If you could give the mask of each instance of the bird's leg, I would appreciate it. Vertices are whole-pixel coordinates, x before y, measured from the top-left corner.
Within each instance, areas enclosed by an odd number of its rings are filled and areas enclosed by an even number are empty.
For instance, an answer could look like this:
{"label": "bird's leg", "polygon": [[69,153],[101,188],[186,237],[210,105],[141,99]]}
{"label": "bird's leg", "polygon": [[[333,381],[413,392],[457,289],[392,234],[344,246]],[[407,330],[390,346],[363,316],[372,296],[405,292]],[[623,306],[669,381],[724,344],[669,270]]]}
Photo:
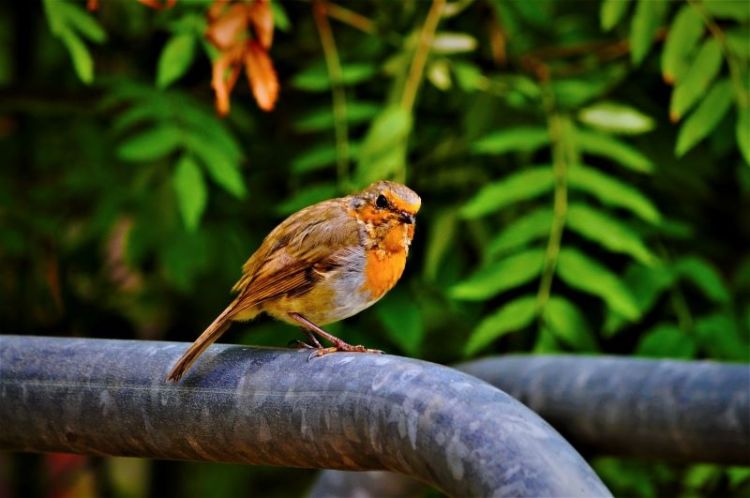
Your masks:
{"label": "bird's leg", "polygon": [[312,347],[319,349],[323,348],[323,347],[313,332],[307,328],[302,328],[303,332],[305,333],[312,344]]}
{"label": "bird's leg", "polygon": [[306,328],[300,329],[306,334],[310,342],[310,343],[297,339],[289,342],[288,347],[304,348],[309,349],[319,349],[323,348],[317,338],[310,330]]}
{"label": "bird's leg", "polygon": [[326,354],[338,351],[353,352],[383,353],[381,350],[369,349],[361,345],[351,345],[327,332],[300,314],[295,312],[290,312],[289,315],[292,319],[301,325],[309,335],[315,334],[333,344],[333,347],[327,348],[323,348],[317,340],[314,340],[318,347],[311,353],[311,357],[315,357],[322,356]]}

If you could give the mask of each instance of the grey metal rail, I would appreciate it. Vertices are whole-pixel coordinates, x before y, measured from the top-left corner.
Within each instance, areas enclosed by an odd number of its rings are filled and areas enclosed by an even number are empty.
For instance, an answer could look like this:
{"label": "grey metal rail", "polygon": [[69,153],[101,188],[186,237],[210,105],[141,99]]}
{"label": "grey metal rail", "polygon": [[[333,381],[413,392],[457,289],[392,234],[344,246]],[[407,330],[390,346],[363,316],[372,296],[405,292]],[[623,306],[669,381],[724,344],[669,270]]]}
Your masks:
{"label": "grey metal rail", "polygon": [[[618,357],[552,356],[512,356],[488,358],[461,364],[457,368],[488,382],[516,397],[542,416],[579,448],[585,448],[596,453],[673,461],[750,465],[750,365],[726,364],[708,361],[655,360]],[[313,498],[347,497],[354,490],[362,497],[379,497],[385,489],[391,496],[414,495],[415,483],[400,476],[384,473],[358,473],[326,471],[318,479],[309,496]]]}
{"label": "grey metal rail", "polygon": [[391,356],[339,353],[308,361],[308,352],[219,345],[211,347],[178,386],[164,382],[167,371],[188,345],[179,343],[0,336],[0,449],[24,451],[71,451],[80,453],[356,470],[384,469],[412,476],[453,496],[607,496],[609,492],[577,452],[544,421],[505,393],[469,375],[439,365]]}
{"label": "grey metal rail", "polygon": [[482,379],[507,392],[541,415],[579,448],[605,454],[674,461],[750,465],[750,365],[720,363],[711,361],[658,360],[608,356],[593,357],[562,355],[558,356],[512,356],[474,361],[456,367],[461,370]]}

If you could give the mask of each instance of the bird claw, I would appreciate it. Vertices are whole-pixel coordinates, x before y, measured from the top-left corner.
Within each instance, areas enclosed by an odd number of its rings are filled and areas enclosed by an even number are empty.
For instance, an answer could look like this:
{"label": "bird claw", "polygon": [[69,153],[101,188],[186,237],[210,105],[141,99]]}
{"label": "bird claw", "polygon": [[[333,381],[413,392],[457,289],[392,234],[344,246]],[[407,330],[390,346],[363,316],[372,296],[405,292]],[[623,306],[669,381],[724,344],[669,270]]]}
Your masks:
{"label": "bird claw", "polygon": [[309,361],[314,358],[320,357],[325,355],[331,353],[338,351],[337,347],[332,347],[324,348],[314,348],[308,356],[307,361]]}
{"label": "bird claw", "polygon": [[336,352],[352,352],[361,353],[384,354],[384,351],[375,349],[369,349],[361,345],[351,345],[344,343],[336,346],[325,348],[312,348],[312,350],[308,357],[308,361],[314,358],[321,357],[328,354]]}
{"label": "bird claw", "polygon": [[291,348],[300,349],[317,349],[316,347],[305,342],[301,340],[290,340],[287,346]]}

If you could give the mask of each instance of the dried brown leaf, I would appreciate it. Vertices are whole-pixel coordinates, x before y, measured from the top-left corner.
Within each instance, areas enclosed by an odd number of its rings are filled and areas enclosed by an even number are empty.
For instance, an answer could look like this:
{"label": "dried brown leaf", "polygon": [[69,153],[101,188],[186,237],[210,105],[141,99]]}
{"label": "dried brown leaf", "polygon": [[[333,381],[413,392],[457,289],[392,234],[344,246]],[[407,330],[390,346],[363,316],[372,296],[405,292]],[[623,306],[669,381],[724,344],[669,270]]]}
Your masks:
{"label": "dried brown leaf", "polygon": [[269,0],[255,0],[249,7],[249,17],[251,22],[257,39],[262,47],[266,49],[270,49],[273,38],[273,17]]}
{"label": "dried brown leaf", "polygon": [[223,116],[229,113],[230,105],[230,98],[232,90],[236,82],[240,72],[244,48],[241,44],[225,52],[214,61],[212,72],[212,86],[214,90],[216,100],[215,104],[218,113]]}
{"label": "dried brown leaf", "polygon": [[226,50],[235,45],[245,37],[247,36],[246,30],[249,23],[248,6],[244,4],[233,4],[225,10],[223,14],[211,21],[206,32],[206,36],[213,45],[222,50]]}
{"label": "dried brown leaf", "polygon": [[271,111],[274,107],[278,97],[279,91],[279,82],[271,60],[265,49],[257,41],[249,41],[246,46],[247,47],[244,57],[245,68],[251,89],[258,105],[263,111]]}

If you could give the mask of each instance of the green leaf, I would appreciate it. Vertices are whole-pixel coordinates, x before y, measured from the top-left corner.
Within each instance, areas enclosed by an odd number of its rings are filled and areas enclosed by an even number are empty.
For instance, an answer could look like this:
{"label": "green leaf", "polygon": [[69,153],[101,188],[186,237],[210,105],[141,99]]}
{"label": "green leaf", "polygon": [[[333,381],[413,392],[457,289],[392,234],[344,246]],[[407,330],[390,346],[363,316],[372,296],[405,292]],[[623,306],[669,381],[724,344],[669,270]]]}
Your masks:
{"label": "green leaf", "polygon": [[119,145],[117,151],[117,155],[120,159],[128,161],[150,161],[159,159],[175,151],[182,143],[182,133],[179,128],[169,125],[160,125],[160,126],[149,128],[129,138]]}
{"label": "green leaf", "polygon": [[653,203],[636,189],[592,168],[580,165],[570,169],[568,173],[568,183],[571,188],[584,191],[597,198],[605,204],[626,209],[648,222],[656,224],[660,222],[661,216]]}
{"label": "green leaf", "polygon": [[205,231],[198,230],[192,231],[181,230],[170,233],[158,247],[163,278],[169,282],[178,290],[185,293],[193,292],[196,279],[199,273],[206,265],[208,259],[207,236]]}
{"label": "green leaf", "polygon": [[744,0],[705,0],[700,3],[706,11],[713,17],[733,19],[739,21],[746,21],[750,19],[750,9]]}
{"label": "green leaf", "polygon": [[554,183],[554,175],[551,166],[537,166],[510,175],[501,180],[486,185],[460,209],[461,216],[465,218],[476,218],[494,212],[519,201],[531,199],[552,190]]}
{"label": "green leaf", "polygon": [[592,352],[598,349],[590,328],[585,318],[579,309],[571,302],[564,298],[557,296],[551,296],[545,306],[543,315],[545,324],[554,335],[563,342],[577,351],[586,352]]}
{"label": "green leaf", "polygon": [[437,279],[443,258],[451,247],[455,245],[455,235],[458,224],[458,220],[454,209],[447,209],[437,213],[431,220],[431,224],[428,230],[425,259],[424,257],[424,275],[426,280],[433,281]]}
{"label": "green leaf", "polygon": [[112,122],[111,128],[117,135],[136,125],[141,124],[147,121],[160,121],[163,117],[163,109],[154,107],[150,102],[143,104],[134,104],[119,112]]}
{"label": "green leaf", "polygon": [[640,64],[648,53],[655,39],[656,33],[662,22],[667,11],[668,3],[666,0],[639,0],[634,14],[631,23],[629,40],[631,49],[631,61],[636,65]]}
{"label": "green leaf", "polygon": [[321,201],[333,198],[339,193],[336,185],[327,183],[308,185],[301,190],[295,193],[290,197],[280,203],[275,207],[275,211],[280,214],[285,215],[291,214],[303,208]]}
{"label": "green leaf", "polygon": [[164,89],[184,75],[190,66],[194,58],[195,50],[195,39],[193,35],[189,33],[185,33],[172,36],[162,50],[158,63],[157,76],[157,87]]}
{"label": "green leaf", "polygon": [[682,125],[679,132],[675,149],[675,154],[680,157],[711,133],[728,111],[732,102],[732,86],[729,79],[723,79],[716,82],[698,107]]}
{"label": "green leaf", "polygon": [[738,466],[736,467],[730,467],[726,469],[726,474],[728,478],[729,482],[730,488],[734,490],[740,486],[744,483],[750,480],[750,467],[742,467]]}
{"label": "green leaf", "polygon": [[662,53],[661,65],[663,77],[666,82],[673,84],[682,80],[689,68],[692,61],[690,59],[705,30],[703,18],[693,6],[687,4],[682,6],[672,22]]}
{"label": "green leaf", "polygon": [[61,14],[64,18],[64,22],[69,29],[74,29],[83,36],[93,42],[101,44],[106,41],[107,37],[106,33],[97,20],[82,8],[75,4],[60,0],[54,0],[59,3],[58,8]]}
{"label": "green leaf", "polygon": [[645,357],[668,358],[689,359],[694,357],[696,351],[696,347],[692,338],[676,326],[668,323],[663,323],[657,325],[646,333],[640,340],[635,353],[636,355]]}
{"label": "green leaf", "polygon": [[549,134],[546,128],[538,127],[516,127],[514,128],[495,131],[477,140],[472,144],[471,149],[474,153],[483,154],[498,155],[513,151],[524,152],[532,152],[542,147],[549,145],[550,141]]}
{"label": "green leaf", "polygon": [[[211,110],[207,110],[203,105],[179,92],[172,91],[166,95],[174,97],[174,102],[169,101],[170,109],[173,113],[175,108],[179,110],[179,121],[184,121],[188,126],[189,136],[200,136],[207,140],[220,149],[231,161],[239,163],[244,157],[243,151],[232,132],[228,128],[226,124]],[[158,101],[163,99],[164,92],[156,92]],[[176,119],[173,115],[170,119]]]}
{"label": "green leaf", "polygon": [[564,248],[559,253],[557,265],[557,273],[561,280],[571,287],[598,296],[604,300],[610,308],[631,320],[636,320],[641,316],[636,303],[630,292],[616,275],[595,260],[574,249]]}
{"label": "green leaf", "polygon": [[[633,296],[642,315],[650,311],[661,295],[672,286],[675,280],[675,275],[666,265],[646,266],[639,263],[633,263],[626,269],[623,280]],[[604,329],[605,336],[611,336],[622,328],[626,323],[623,317],[615,312],[610,312],[605,321]]]}
{"label": "green leaf", "polygon": [[560,352],[562,349],[557,341],[553,332],[546,326],[543,325],[539,327],[536,340],[532,349],[533,354],[541,355],[554,354]]}
{"label": "green leaf", "polygon": [[684,76],[678,83],[671,97],[670,106],[670,119],[674,122],[679,121],[684,115],[705,93],[709,86],[718,74],[723,62],[720,45],[715,38],[710,37],[703,43]]}
{"label": "green leaf", "polygon": [[553,217],[553,213],[551,209],[547,208],[539,208],[515,220],[501,231],[488,245],[487,251],[490,256],[496,256],[524,246],[530,242],[549,235]]}
{"label": "green leaf", "polygon": [[289,19],[283,6],[279,0],[275,0],[270,3],[273,20],[273,26],[283,32],[288,32],[291,28],[291,23]]}
{"label": "green leaf", "polygon": [[546,251],[542,249],[533,249],[511,256],[489,265],[473,274],[467,279],[449,289],[448,294],[455,299],[471,301],[481,301],[494,296],[506,290],[520,286],[532,280],[541,273]]}
{"label": "green leaf", "polygon": [[[324,108],[316,110],[306,114],[295,122],[294,126],[297,131],[302,132],[309,132],[320,131],[333,128],[334,124],[334,117],[332,109],[329,106]],[[371,120],[381,111],[382,107],[380,104],[376,103],[352,101],[348,101],[346,105],[346,112],[347,122],[351,125],[360,124]]]}
{"label": "green leaf", "polygon": [[444,58],[440,58],[433,61],[428,64],[426,70],[426,77],[436,88],[442,91],[447,91],[451,89],[453,85],[450,74],[450,64],[448,60]]}
{"label": "green leaf", "polygon": [[296,173],[302,173],[319,170],[336,163],[337,155],[337,150],[335,145],[326,144],[306,150],[292,161],[291,166],[292,171]]}
{"label": "green leaf", "polygon": [[479,90],[486,90],[488,86],[488,79],[477,65],[464,61],[452,61],[452,69],[459,87],[466,92],[473,92]]}
{"label": "green leaf", "polygon": [[[291,82],[294,87],[304,91],[315,92],[319,92],[328,91],[331,87],[331,82],[326,65],[322,63],[316,63],[297,73]],[[353,85],[372,79],[377,70],[375,65],[368,63],[348,63],[341,66],[341,84],[346,86]]]}
{"label": "green leaf", "polygon": [[392,106],[387,108],[373,121],[360,149],[358,165],[358,184],[365,185],[377,180],[391,177],[396,172],[405,170],[407,146],[413,123],[412,114],[399,106]]}
{"label": "green leaf", "polygon": [[64,13],[60,7],[64,3],[58,0],[43,0],[44,9],[51,32],[59,37],[66,28],[66,25]]}
{"label": "green leaf", "polygon": [[631,3],[631,0],[603,0],[600,12],[600,22],[601,26],[604,31],[609,31],[617,25],[626,13],[627,9]]}
{"label": "green leaf", "polygon": [[745,107],[738,110],[738,117],[736,127],[736,138],[740,152],[741,152],[746,164],[750,167],[750,108]]}
{"label": "green leaf", "polygon": [[198,227],[201,216],[205,209],[207,200],[207,192],[205,182],[197,163],[189,156],[185,155],[178,162],[174,173],[172,179],[173,186],[177,195],[178,204],[183,221],[188,230],[194,230]]}
{"label": "green leaf", "polygon": [[629,135],[633,135],[645,133],[652,130],[655,126],[653,119],[634,108],[620,103],[604,101],[606,102],[599,102],[581,109],[578,114],[578,119],[583,123],[589,126],[608,133],[617,133]]}
{"label": "green leaf", "polygon": [[576,142],[579,148],[585,153],[606,157],[610,160],[635,171],[643,173],[649,173],[653,172],[654,166],[653,162],[634,147],[614,137],[595,132],[578,129],[575,135]]}
{"label": "green leaf", "polygon": [[59,35],[67,49],[71,57],[76,73],[81,81],[86,84],[92,84],[94,77],[94,64],[90,53],[87,47],[79,37],[71,30],[65,28]]}
{"label": "green leaf", "polygon": [[446,55],[473,52],[478,44],[476,38],[466,33],[444,32],[439,32],[434,37],[432,43],[431,52],[440,55]]}
{"label": "green leaf", "polygon": [[737,322],[729,312],[718,312],[697,319],[694,326],[695,334],[701,349],[707,352],[710,358],[733,361],[750,362],[750,345],[741,337]]}
{"label": "green leaf", "polygon": [[383,324],[388,337],[406,353],[411,356],[419,356],[424,333],[424,327],[421,313],[412,296],[407,292],[397,288],[386,295],[376,306],[376,313]]}
{"label": "green leaf", "polygon": [[221,147],[215,142],[201,135],[192,133],[185,135],[185,142],[189,149],[203,162],[210,177],[220,186],[226,191],[235,197],[241,199],[245,197],[247,192],[238,162],[227,153],[225,149]]}
{"label": "green leaf", "polygon": [[706,297],[718,303],[724,303],[729,302],[730,298],[729,292],[716,268],[709,262],[697,256],[691,256],[682,258],[676,261],[673,268],[675,272],[678,276],[687,280],[703,292]]}
{"label": "green leaf", "polygon": [[529,295],[514,300],[506,304],[490,315],[483,319],[471,334],[466,344],[464,352],[466,356],[473,355],[500,337],[528,326],[534,318],[536,313],[536,297]]}
{"label": "green leaf", "polygon": [[603,94],[609,90],[612,86],[617,77],[616,69],[619,67],[614,65],[610,75],[593,75],[586,78],[581,78],[553,79],[551,85],[556,103],[559,108],[564,109],[576,110],[588,102],[601,98]]}
{"label": "green leaf", "polygon": [[658,259],[643,242],[638,234],[624,223],[616,218],[612,217],[601,211],[593,209],[585,204],[577,203],[569,206],[567,217],[567,226],[573,231],[611,251],[630,255],[635,259],[647,265],[654,265]]}
{"label": "green leaf", "polygon": [[750,59],[750,25],[743,25],[730,28],[725,31],[725,41],[730,51],[736,56],[742,59],[746,60]]}

